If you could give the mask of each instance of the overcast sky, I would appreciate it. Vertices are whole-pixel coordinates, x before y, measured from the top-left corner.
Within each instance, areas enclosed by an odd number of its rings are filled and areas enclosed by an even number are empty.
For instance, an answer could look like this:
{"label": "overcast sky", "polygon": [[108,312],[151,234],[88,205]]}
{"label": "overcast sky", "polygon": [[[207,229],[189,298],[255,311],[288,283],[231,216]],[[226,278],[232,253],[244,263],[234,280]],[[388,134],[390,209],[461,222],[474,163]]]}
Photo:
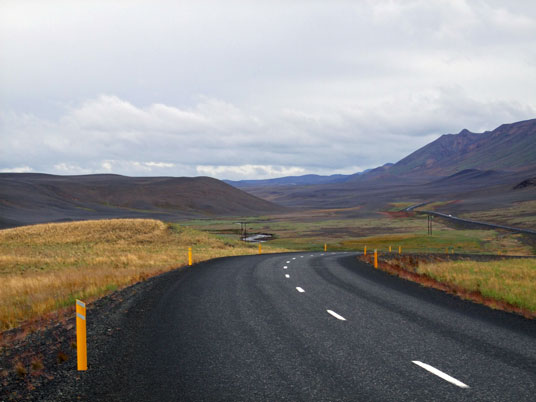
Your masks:
{"label": "overcast sky", "polygon": [[242,179],[278,177],[283,175],[350,173],[396,161],[445,133],[456,133],[465,128],[477,132],[493,129],[502,124],[536,117],[536,1],[480,1],[476,0],[364,1],[117,1],[0,1],[0,172],[42,172],[60,174],[115,173],[136,176],[190,176],[207,175],[219,178]]}

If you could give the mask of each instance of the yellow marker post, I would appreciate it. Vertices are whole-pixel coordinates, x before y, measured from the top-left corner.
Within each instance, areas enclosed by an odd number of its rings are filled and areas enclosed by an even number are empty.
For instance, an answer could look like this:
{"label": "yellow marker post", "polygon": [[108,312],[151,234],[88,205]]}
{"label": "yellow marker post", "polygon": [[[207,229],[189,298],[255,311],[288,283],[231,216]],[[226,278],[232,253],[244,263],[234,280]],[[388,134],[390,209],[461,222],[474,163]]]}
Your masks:
{"label": "yellow marker post", "polygon": [[375,249],[374,252],[374,268],[378,269],[378,258],[377,249]]}
{"label": "yellow marker post", "polygon": [[78,371],[83,371],[87,370],[87,350],[86,327],[86,307],[85,303],[79,300],[76,300],[76,327],[77,349],[77,365]]}
{"label": "yellow marker post", "polygon": [[258,245],[258,253],[261,254],[262,254],[262,247],[260,242]]}
{"label": "yellow marker post", "polygon": [[392,247],[390,244],[389,248],[389,252],[392,252]]}
{"label": "yellow marker post", "polygon": [[402,252],[402,248],[403,247],[399,246],[399,251],[398,251],[400,255]]}
{"label": "yellow marker post", "polygon": [[192,264],[192,247],[189,247],[188,250],[188,265],[191,266]]}
{"label": "yellow marker post", "polygon": [[367,254],[367,246],[364,246],[364,256],[368,255]]}
{"label": "yellow marker post", "polygon": [[327,250],[327,245],[325,242],[324,247],[324,252],[328,251]]}

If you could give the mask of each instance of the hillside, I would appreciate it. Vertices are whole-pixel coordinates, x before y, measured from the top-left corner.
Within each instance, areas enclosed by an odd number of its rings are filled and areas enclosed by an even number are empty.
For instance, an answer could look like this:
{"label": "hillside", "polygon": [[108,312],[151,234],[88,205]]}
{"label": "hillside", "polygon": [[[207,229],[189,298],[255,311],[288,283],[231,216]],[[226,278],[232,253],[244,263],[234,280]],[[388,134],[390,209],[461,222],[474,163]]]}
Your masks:
{"label": "hillside", "polygon": [[185,178],[159,177],[129,177],[113,175],[61,176],[38,174],[0,174],[0,228],[45,222],[125,217],[149,217],[173,221],[190,217],[221,215],[253,215],[283,211],[282,207],[253,196],[215,179],[207,177]]}
{"label": "hillside", "polygon": [[446,134],[404,158],[390,168],[388,173],[394,176],[448,176],[467,169],[517,171],[536,167],[536,119],[509,124],[503,124],[494,130],[481,133],[473,133],[465,129],[457,134]]}
{"label": "hillside", "polygon": [[395,200],[413,202],[436,200],[458,200],[457,207],[464,207],[468,210],[484,208],[489,204],[495,208],[519,201],[534,199],[533,186],[529,185],[536,172],[536,119],[509,124],[504,124],[494,130],[479,134],[463,130],[458,134],[446,134],[404,158],[395,164],[387,164],[360,174],[355,174],[348,177],[343,182],[305,185],[282,185],[248,186],[243,189],[259,197],[287,206],[319,208],[341,208],[359,205],[363,211],[387,207],[389,202]]}

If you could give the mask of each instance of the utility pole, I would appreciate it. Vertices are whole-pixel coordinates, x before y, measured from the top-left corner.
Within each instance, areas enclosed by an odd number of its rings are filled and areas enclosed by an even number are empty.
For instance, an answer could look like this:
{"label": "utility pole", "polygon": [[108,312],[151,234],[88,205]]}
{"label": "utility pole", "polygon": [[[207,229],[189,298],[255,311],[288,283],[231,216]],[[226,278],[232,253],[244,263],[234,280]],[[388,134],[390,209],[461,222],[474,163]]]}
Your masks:
{"label": "utility pole", "polygon": [[240,222],[236,222],[236,223],[241,225],[241,240],[245,241],[245,240],[247,236],[247,223],[249,222],[242,221]]}

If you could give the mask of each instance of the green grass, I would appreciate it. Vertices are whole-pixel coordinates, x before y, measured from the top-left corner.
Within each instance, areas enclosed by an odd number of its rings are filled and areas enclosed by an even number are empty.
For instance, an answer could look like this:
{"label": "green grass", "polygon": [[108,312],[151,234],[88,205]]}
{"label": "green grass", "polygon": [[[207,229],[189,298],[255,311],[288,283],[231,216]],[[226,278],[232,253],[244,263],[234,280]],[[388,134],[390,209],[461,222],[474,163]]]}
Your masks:
{"label": "green grass", "polygon": [[461,217],[474,220],[488,222],[503,224],[510,226],[523,228],[536,229],[536,200],[533,201],[519,202],[507,208],[494,209],[486,211],[477,212],[462,214]]}
{"label": "green grass", "polygon": [[421,263],[417,269],[419,273],[428,275],[440,282],[453,284],[469,291],[475,291],[487,297],[504,302],[536,313],[536,259],[512,259],[510,260],[481,262],[469,261],[455,261],[432,263]]}
{"label": "green grass", "polygon": [[[387,250],[390,244],[397,251],[400,244],[405,252],[421,252],[444,253],[448,247],[450,252],[463,253],[473,253],[529,255],[533,252],[530,247],[522,243],[520,235],[500,233],[493,230],[456,230],[438,221],[434,222],[433,236],[427,236],[427,217],[419,214],[410,214],[406,216],[399,216],[386,213],[378,213],[374,215],[348,219],[319,216],[295,215],[297,216],[251,218],[248,227],[248,232],[266,232],[274,234],[276,238],[268,243],[275,246],[295,250],[321,250],[326,242],[331,250],[362,250],[365,245],[370,249]],[[238,226],[231,220],[214,220],[190,221],[185,223],[194,228],[215,233],[221,232],[228,238],[238,238]]]}

